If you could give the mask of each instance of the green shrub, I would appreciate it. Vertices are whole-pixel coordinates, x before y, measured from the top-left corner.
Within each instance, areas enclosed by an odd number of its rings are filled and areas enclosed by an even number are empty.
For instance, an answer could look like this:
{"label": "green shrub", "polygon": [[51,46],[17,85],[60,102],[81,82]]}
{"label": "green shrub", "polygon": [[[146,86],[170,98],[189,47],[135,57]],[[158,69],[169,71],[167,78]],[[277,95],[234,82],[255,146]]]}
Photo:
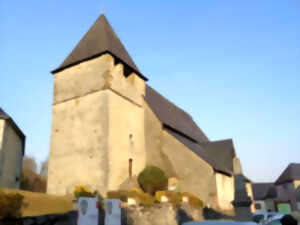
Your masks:
{"label": "green shrub", "polygon": [[147,166],[138,176],[138,182],[142,189],[146,192],[152,195],[154,195],[156,191],[166,190],[168,183],[168,178],[165,174],[160,168],[153,166]]}
{"label": "green shrub", "polygon": [[0,189],[0,219],[6,218],[9,217],[13,218],[17,218],[21,216],[21,209],[24,196],[23,198],[23,196],[19,194],[9,193],[7,194],[3,192]]}

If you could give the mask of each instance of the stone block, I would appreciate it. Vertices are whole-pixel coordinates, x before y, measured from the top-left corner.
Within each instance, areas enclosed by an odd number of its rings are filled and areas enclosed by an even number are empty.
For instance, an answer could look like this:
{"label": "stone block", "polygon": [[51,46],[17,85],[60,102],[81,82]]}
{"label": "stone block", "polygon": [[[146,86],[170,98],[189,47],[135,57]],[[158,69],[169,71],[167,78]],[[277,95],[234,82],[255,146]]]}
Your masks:
{"label": "stone block", "polygon": [[182,199],[183,202],[189,202],[189,198],[187,196],[183,196]]}
{"label": "stone block", "polygon": [[130,205],[136,205],[136,200],[133,198],[128,198],[127,202],[129,206]]}
{"label": "stone block", "polygon": [[161,202],[168,202],[168,200],[167,196],[163,196],[165,195],[161,196]]}

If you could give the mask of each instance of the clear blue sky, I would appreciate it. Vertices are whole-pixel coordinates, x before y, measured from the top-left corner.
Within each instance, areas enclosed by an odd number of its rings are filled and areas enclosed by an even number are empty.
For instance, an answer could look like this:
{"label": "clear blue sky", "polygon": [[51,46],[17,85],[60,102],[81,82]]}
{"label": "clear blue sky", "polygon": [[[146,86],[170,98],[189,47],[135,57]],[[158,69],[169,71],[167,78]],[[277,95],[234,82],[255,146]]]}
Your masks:
{"label": "clear blue sky", "polygon": [[18,1],[0,0],[0,97],[0,106],[11,115],[27,136],[26,154],[34,156],[40,161],[45,159],[49,151],[53,86],[53,77],[49,72],[61,63],[97,18],[104,11],[108,19],[143,74],[149,78],[149,84],[192,115],[194,119],[211,140],[233,138],[236,151],[242,162],[245,174],[255,181],[274,181],[290,162],[300,162],[300,4],[299,0],[276,1],[272,0],[230,1],[197,1],[164,1],[160,0],[142,1],[107,0],[73,1],[42,1],[38,0]]}

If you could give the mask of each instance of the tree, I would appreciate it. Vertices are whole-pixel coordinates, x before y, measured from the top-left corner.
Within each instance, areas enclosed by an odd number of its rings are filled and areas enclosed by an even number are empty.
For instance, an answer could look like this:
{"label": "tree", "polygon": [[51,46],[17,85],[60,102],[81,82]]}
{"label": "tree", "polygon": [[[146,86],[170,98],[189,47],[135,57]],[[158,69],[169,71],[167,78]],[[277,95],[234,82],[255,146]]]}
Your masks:
{"label": "tree", "polygon": [[40,176],[44,177],[45,178],[49,177],[48,176],[48,163],[49,159],[47,159],[43,162],[42,163],[40,171]]}
{"label": "tree", "polygon": [[37,173],[37,164],[35,158],[30,156],[24,156],[23,161],[23,168],[26,169],[30,170],[32,172]]}

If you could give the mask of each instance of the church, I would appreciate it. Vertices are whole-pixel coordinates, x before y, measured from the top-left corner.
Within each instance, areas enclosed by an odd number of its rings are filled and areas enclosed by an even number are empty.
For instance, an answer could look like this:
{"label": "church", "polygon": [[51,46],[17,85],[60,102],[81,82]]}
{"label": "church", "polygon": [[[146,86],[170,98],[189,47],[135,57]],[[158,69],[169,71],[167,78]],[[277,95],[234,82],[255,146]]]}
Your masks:
{"label": "church", "polygon": [[[211,141],[195,122],[189,114],[171,102],[147,84],[148,78],[140,71],[103,14],[96,21],[72,51],[58,68],[52,71],[54,79],[54,92],[52,110],[52,123],[47,193],[61,195],[72,193],[76,185],[87,185],[105,196],[108,191],[119,190],[121,185],[132,176],[136,176],[148,165],[153,165],[162,169],[168,176],[178,179],[181,191],[189,192],[197,196],[210,206],[228,210],[232,209],[232,201],[234,197],[233,162],[238,159],[231,139]],[[252,195],[251,186],[248,179],[247,185],[248,195]],[[132,175],[128,173],[129,164],[132,169]]]}

